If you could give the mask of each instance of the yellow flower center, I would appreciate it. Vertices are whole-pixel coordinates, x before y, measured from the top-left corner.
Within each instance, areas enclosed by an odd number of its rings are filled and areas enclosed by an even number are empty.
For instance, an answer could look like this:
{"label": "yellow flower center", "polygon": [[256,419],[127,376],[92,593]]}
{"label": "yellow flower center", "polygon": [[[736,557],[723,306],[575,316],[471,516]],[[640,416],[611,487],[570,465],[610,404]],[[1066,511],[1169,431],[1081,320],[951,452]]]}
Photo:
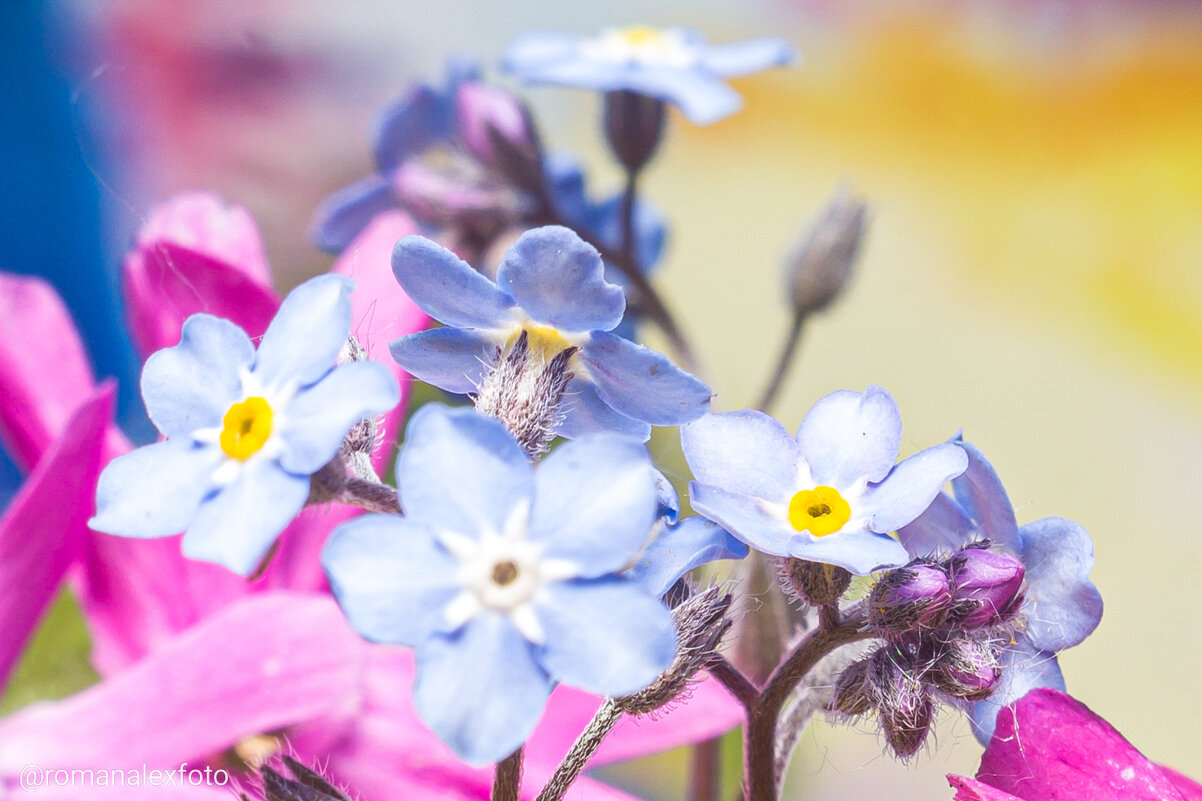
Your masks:
{"label": "yellow flower center", "polygon": [[222,450],[230,457],[241,460],[246,460],[261,449],[270,436],[272,428],[273,413],[266,400],[261,397],[250,397],[243,401],[232,405],[223,418],[223,427],[219,440]]}
{"label": "yellow flower center", "polygon": [[798,532],[808,530],[812,535],[820,537],[837,532],[847,523],[851,516],[850,507],[837,490],[828,486],[818,486],[811,490],[801,490],[794,495],[789,504],[789,522]]}
{"label": "yellow flower center", "polygon": [[659,29],[649,26],[630,26],[619,30],[619,35],[624,43],[632,47],[651,47],[662,45],[664,40],[664,35]]}
{"label": "yellow flower center", "polygon": [[512,349],[523,331],[527,333],[527,346],[531,357],[540,360],[544,363],[548,362],[556,355],[573,345],[555,327],[530,323],[526,323],[523,327],[511,335],[506,345],[506,353]]}

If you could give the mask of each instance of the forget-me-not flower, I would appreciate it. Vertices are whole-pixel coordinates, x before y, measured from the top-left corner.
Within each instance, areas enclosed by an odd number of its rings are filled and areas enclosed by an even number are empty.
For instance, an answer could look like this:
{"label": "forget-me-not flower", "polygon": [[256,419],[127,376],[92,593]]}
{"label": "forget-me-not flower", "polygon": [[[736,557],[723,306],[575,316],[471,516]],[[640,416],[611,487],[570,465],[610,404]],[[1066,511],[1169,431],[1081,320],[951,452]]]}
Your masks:
{"label": "forget-me-not flower", "polygon": [[676,105],[694,124],[712,123],[741,108],[741,97],[722,80],[792,63],[798,54],[794,46],[781,38],[764,38],[722,45],[709,45],[701,33],[691,29],[635,26],[605,29],[598,35],[586,38],[550,32],[528,33],[514,42],[505,55],[501,66],[527,82],[584,88],[608,92],[626,90]]}
{"label": "forget-me-not flower", "polygon": [[914,557],[958,549],[980,538],[1019,557],[1025,568],[1026,585],[1020,629],[1002,656],[1003,676],[992,697],[971,705],[969,712],[975,735],[986,744],[994,731],[998,711],[1036,687],[1066,688],[1055,653],[1081,643],[1098,625],[1104,608],[1100,594],[1088,577],[1094,564],[1093,544],[1087,532],[1074,521],[1056,517],[1046,518],[1019,527],[1010,500],[993,466],[975,446],[956,437],[953,441],[969,456],[967,470],[952,482],[952,494],[941,493],[926,512],[899,530],[899,537]]}
{"label": "forget-me-not flower", "polygon": [[332,587],[353,627],[371,641],[416,646],[418,671],[414,703],[423,721],[460,756],[474,765],[495,761],[511,753],[530,736],[556,681],[608,696],[628,694],[647,686],[669,665],[676,651],[675,629],[670,613],[644,585],[620,574],[643,544],[657,517],[656,475],[644,448],[629,438],[601,435],[565,444],[533,468],[520,446],[499,422],[470,410],[427,405],[413,415],[397,465],[398,496],[405,515],[367,515],[336,528],[322,556]]}
{"label": "forget-me-not flower", "polygon": [[182,552],[190,558],[219,563],[244,576],[253,571],[278,535],[304,506],[309,493],[310,477],[336,455],[348,430],[359,420],[388,410],[399,401],[398,384],[383,365],[363,361],[334,366],[350,330],[352,281],[329,273],[307,281],[287,296],[256,349],[244,331],[230,322],[205,314],[192,315],[183,324],[180,344],[153,353],[143,369],[141,387],[148,414],[166,440],[133,451],[112,461],[99,478],[96,515],[89,523],[96,530],[130,537],[157,537],[183,533]]}
{"label": "forget-me-not flower", "polygon": [[393,254],[393,270],[402,288],[415,303],[446,327],[409,335],[391,343],[395,361],[418,378],[455,394],[476,392],[498,349],[507,352],[524,330],[531,353],[544,362],[570,347],[579,348],[570,363],[571,377],[564,397],[565,415],[557,433],[570,438],[607,429],[646,440],[652,425],[678,425],[698,418],[708,408],[711,392],[705,384],[674,365],[666,356],[610,333],[621,321],[626,306],[622,288],[605,281],[603,264],[598,252],[565,227],[549,226],[525,232],[506,253],[494,283],[446,249],[426,239],[412,236],[400,239]]}
{"label": "forget-me-not flower", "polygon": [[931,447],[895,465],[901,439],[901,422],[896,402],[882,387],[870,386],[864,394],[840,390],[819,400],[803,420],[795,438],[774,418],[755,410],[709,415],[681,429],[683,452],[697,480],[690,484],[690,499],[696,511],[716,521],[753,548],[769,554],[837,565],[859,575],[904,563],[910,559],[904,547],[887,534],[914,520],[932,501],[946,481],[964,471],[967,457],[956,444],[946,443]]}

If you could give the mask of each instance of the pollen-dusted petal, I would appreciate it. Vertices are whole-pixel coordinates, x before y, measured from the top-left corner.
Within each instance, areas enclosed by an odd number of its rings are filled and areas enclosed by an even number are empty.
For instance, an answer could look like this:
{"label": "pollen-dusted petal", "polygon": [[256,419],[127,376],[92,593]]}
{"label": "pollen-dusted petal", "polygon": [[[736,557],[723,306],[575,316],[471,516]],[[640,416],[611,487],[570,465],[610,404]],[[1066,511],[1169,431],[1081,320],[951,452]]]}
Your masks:
{"label": "pollen-dusted petal", "polygon": [[388,411],[399,402],[400,394],[396,381],[384,366],[370,360],[339,365],[319,383],[297,395],[288,406],[284,426],[279,433],[285,445],[279,460],[284,469],[297,474],[308,475],[314,473],[334,457],[351,427],[361,420]]}
{"label": "pollen-dusted petal", "polygon": [[384,176],[372,175],[342,188],[324,200],[314,213],[309,236],[318,249],[331,253],[341,253],[370,223],[375,216],[397,207],[397,202],[390,182]]}
{"label": "pollen-dusted petal", "polygon": [[1051,652],[1057,652],[1079,644],[1096,628],[1102,616],[1103,602],[1100,593],[1088,577],[1094,564],[1093,544],[1087,532],[1075,522],[1062,518],[1045,518],[1023,526],[1020,530],[1022,545],[1021,557],[1026,569],[1027,586],[1023,608],[1027,636],[1038,648]]}
{"label": "pollen-dusted petal", "polygon": [[478,414],[472,409],[453,410],[436,404],[427,404],[414,415],[407,429],[405,445],[397,461],[397,478],[401,503],[406,515],[436,530],[444,530],[475,539],[485,532],[501,533],[518,503],[529,503],[533,486],[530,465],[523,451],[498,421]]}
{"label": "pollen-dusted petal", "polygon": [[281,469],[275,462],[260,458],[246,462],[236,478],[197,508],[182,541],[182,551],[186,557],[220,564],[240,575],[246,576],[252,573],[277,537],[302,509],[309,492],[309,476],[296,476]]}
{"label": "pollen-dusted petal", "polygon": [[601,399],[617,411],[634,419],[661,426],[679,425],[696,420],[707,411],[713,393],[707,385],[675,365],[663,354],[609,333],[594,331],[580,353],[580,358],[588,365],[589,375]]}
{"label": "pollen-dusted petal", "polygon": [[498,761],[511,753],[528,738],[540,718],[554,682],[535,658],[532,647],[504,616],[486,611],[457,631],[447,634],[435,634],[417,650],[418,677],[414,690],[414,703],[423,722],[469,764],[479,766]]}
{"label": "pollen-dusted petal", "polygon": [[778,516],[770,513],[762,500],[695,481],[689,484],[690,503],[697,512],[719,523],[738,539],[758,551],[777,556],[789,556],[789,542],[798,534],[783,516]]}
{"label": "pollen-dusted petal", "polygon": [[957,500],[969,518],[973,520],[979,535],[1016,552],[1021,546],[1015,514],[1003,485],[992,465],[976,447],[957,438],[956,443],[964,450],[968,457],[967,469],[952,481],[953,491]]}
{"label": "pollen-dusted petal", "polygon": [[268,387],[287,382],[302,386],[316,382],[333,367],[349,333],[351,313],[350,298],[353,282],[342,276],[327,273],[308,280],[289,293],[262,339],[257,352],[254,373],[262,385]]}
{"label": "pollen-dusted petal", "polygon": [[615,577],[580,579],[545,587],[546,599],[536,610],[547,633],[546,643],[538,648],[538,659],[554,677],[570,685],[611,697],[628,694],[645,688],[669,666],[676,652],[676,632],[671,614],[658,599],[630,580]]}
{"label": "pollen-dusted petal", "polygon": [[867,488],[856,509],[857,514],[870,517],[869,529],[881,533],[891,532],[911,522],[927,509],[947,481],[963,472],[968,459],[960,447],[951,443],[942,443],[919,452],[896,465],[883,481]]}
{"label": "pollen-dusted petal", "polygon": [[242,398],[241,371],[250,367],[255,357],[254,348],[246,333],[232,323],[204,313],[190,316],[184,323],[179,344],[152,354],[144,367],[141,380],[142,395],[152,422],[168,437],[183,436],[202,428],[219,427],[230,405]]}
{"label": "pollen-dusted petal", "polygon": [[641,444],[617,435],[599,435],[566,443],[543,460],[534,476],[535,498],[529,525],[529,539],[545,544],[545,557],[567,560],[580,566],[582,576],[593,577],[620,570],[637,553],[649,534],[656,517],[658,497],[654,472],[647,452]]}
{"label": "pollen-dusted petal", "polygon": [[584,242],[574,231],[558,226],[547,226],[526,232],[509,248],[498,270],[497,285],[509,293],[533,320],[567,332],[609,331],[620,322],[625,309],[625,297],[621,288],[605,280],[603,263],[596,249]]}
{"label": "pollen-dusted petal", "polygon": [[846,488],[863,479],[879,483],[889,472],[897,457],[902,433],[900,413],[891,395],[880,387],[871,386],[862,394],[844,390],[832,393],[819,400],[803,419],[797,437],[802,456],[809,466],[814,481],[819,484]]}
{"label": "pollen-dusted petal", "polygon": [[399,515],[366,515],[339,526],[330,537],[321,558],[333,591],[352,626],[367,639],[377,642],[414,646],[419,644],[434,631],[446,628],[444,612],[460,591],[454,579],[457,563],[425,527]]}
{"label": "pollen-dusted petal", "polygon": [[636,420],[613,409],[600,398],[594,385],[576,376],[570,379],[565,391],[563,408],[566,416],[556,433],[568,439],[576,439],[586,435],[604,432],[613,432],[644,442],[650,438],[651,426],[645,422]]}
{"label": "pollen-dusted petal", "polygon": [[687,462],[698,482],[721,488],[731,492],[768,499],[778,503],[787,502],[797,488],[800,449],[791,435],[777,420],[759,410],[748,409],[734,412],[719,414],[710,413],[693,422],[681,427],[681,444]]}
{"label": "pollen-dusted petal", "polygon": [[216,446],[197,445],[185,438],[176,438],[142,447],[116,458],[102,471],[97,488],[97,512],[88,525],[98,531],[130,537],[156,537],[177,534],[185,530],[196,514],[201,504],[212,491],[211,474],[226,458]]}
{"label": "pollen-dusted petal", "polygon": [[740,42],[711,45],[702,54],[701,63],[715,74],[726,77],[735,77],[757,72],[771,67],[784,66],[794,62],[798,57],[797,48],[791,43],[783,39],[772,37],[764,37]]}
{"label": "pollen-dusted petal", "polygon": [[509,325],[514,301],[491,281],[447,249],[423,237],[407,235],[396,243],[392,257],[392,270],[400,286],[419,307],[433,318],[447,325],[458,327],[491,329]]}
{"label": "pollen-dusted petal", "polygon": [[477,392],[497,353],[497,345],[478,331],[444,327],[410,334],[393,341],[389,347],[393,359],[404,369],[418,379],[448,392],[463,394]]}

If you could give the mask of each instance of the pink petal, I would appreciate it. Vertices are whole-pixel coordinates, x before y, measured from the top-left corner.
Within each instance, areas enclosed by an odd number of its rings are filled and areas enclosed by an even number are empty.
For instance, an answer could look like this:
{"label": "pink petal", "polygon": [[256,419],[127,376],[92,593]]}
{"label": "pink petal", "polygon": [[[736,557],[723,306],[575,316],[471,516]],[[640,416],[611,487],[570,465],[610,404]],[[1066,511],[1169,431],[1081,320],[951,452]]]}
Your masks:
{"label": "pink petal", "polygon": [[996,731],[983,756],[977,778],[994,787],[1016,794],[1027,801],[1047,801],[1070,798],[1080,801],[1122,799],[1126,801],[1181,801],[1184,797],[1161,769],[1145,757],[1108,723],[1072,697],[1056,690],[1039,689],[1030,692],[1017,702],[998,713]]}
{"label": "pink petal", "polygon": [[1171,781],[1182,796],[1187,801],[1202,801],[1202,784],[1201,784],[1172,769],[1162,765],[1160,768],[1161,772]]}
{"label": "pink petal", "polygon": [[62,576],[78,552],[87,529],[86,522],[94,506],[95,485],[100,471],[104,432],[111,418],[115,386],[107,384],[71,418],[62,437],[46,452],[0,520],[0,596],[6,600],[0,606],[0,686],[20,654],[26,640],[56,592]]}
{"label": "pink petal", "polygon": [[39,278],[0,273],[0,437],[19,466],[29,471],[56,439],[78,407],[94,393],[94,383],[88,359],[66,308],[50,285]]}
{"label": "pink petal", "polygon": [[178,344],[183,321],[191,314],[205,312],[230,320],[240,326],[253,338],[261,337],[279,307],[279,298],[266,283],[261,283],[236,266],[171,242],[160,240],[131,252],[123,262],[122,281],[131,338],[141,354],[146,356],[162,348]]}
{"label": "pink petal", "polygon": [[244,207],[224,204],[218,196],[207,192],[188,192],[179,194],[153,208],[137,235],[137,247],[145,247],[158,242],[170,242],[234,266],[261,285],[271,285],[271,277],[261,236],[253,218]]}
{"label": "pink petal", "polygon": [[362,666],[362,642],[346,625],[335,602],[328,597],[286,593],[267,593],[238,602],[170,641],[140,663],[66,700],[33,705],[0,722],[0,776],[15,776],[24,765],[75,768],[170,766],[218,753],[248,735],[272,731],[355,703]]}
{"label": "pink petal", "polygon": [[[130,786],[98,786],[94,777],[90,784],[80,777],[72,787],[70,774],[63,775],[61,780],[67,786],[38,786],[35,796],[41,801],[125,801],[142,798],[158,801],[229,801],[236,796],[231,793],[232,780],[227,786],[203,785],[196,786],[175,784],[170,786],[151,785],[149,781],[150,773],[147,769],[147,783]],[[159,778],[160,783],[166,779]]]}
{"label": "pink petal", "polygon": [[[377,216],[340,256],[331,271],[349,277],[357,283],[352,296],[352,333],[367,350],[370,357],[388,367],[398,379],[402,390],[402,400],[384,419],[385,440],[394,443],[399,432],[408,393],[409,377],[394,361],[388,349],[388,343],[404,335],[425,329],[430,320],[408,297],[397,283],[391,269],[391,254],[397,240],[406,235],[419,233],[418,227],[408,215],[399,211],[390,211]],[[373,460],[380,473],[392,462],[392,448],[379,448]]]}
{"label": "pink petal", "polygon": [[973,779],[955,775],[949,774],[947,778],[951,786],[957,790],[954,801],[1024,801],[1018,797]]}

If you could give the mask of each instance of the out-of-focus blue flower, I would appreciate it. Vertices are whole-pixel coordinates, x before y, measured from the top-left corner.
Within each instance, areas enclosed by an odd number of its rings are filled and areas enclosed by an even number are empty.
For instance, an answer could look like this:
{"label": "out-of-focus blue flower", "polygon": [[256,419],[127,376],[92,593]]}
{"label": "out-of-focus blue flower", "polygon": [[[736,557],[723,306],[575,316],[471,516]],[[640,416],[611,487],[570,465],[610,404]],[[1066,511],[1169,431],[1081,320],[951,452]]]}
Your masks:
{"label": "out-of-focus blue flower", "polygon": [[940,493],[927,511],[897,533],[909,552],[916,557],[955,550],[982,538],[1020,558],[1025,568],[1026,584],[1025,599],[1019,612],[1020,630],[1002,656],[1003,677],[992,697],[971,705],[970,712],[975,735],[986,744],[992,735],[998,711],[1036,687],[1066,688],[1055,653],[1080,643],[1098,626],[1104,606],[1099,592],[1088,578],[1094,564],[1093,544],[1088,534],[1078,523],[1062,518],[1046,518],[1018,527],[1011,502],[993,466],[975,446],[956,437],[952,440],[968,454],[968,469],[952,482],[952,494]]}
{"label": "out-of-focus blue flower", "polygon": [[681,429],[684,454],[697,480],[689,485],[693,508],[722,525],[749,546],[766,553],[841,566],[858,575],[905,563],[910,558],[902,544],[887,535],[922,514],[949,479],[965,471],[966,456],[956,444],[946,443],[931,447],[895,465],[901,439],[901,418],[892,396],[880,387],[870,386],[865,393],[838,391],[819,400],[803,420],[795,438],[776,420],[755,409],[707,416]]}
{"label": "out-of-focus blue flower", "polygon": [[708,408],[711,392],[706,385],[673,364],[663,355],[610,333],[622,319],[626,301],[621,288],[605,281],[599,253],[567,228],[548,226],[523,233],[506,254],[493,283],[443,247],[421,237],[405,237],[396,244],[392,268],[402,288],[416,304],[447,327],[411,334],[390,344],[396,362],[418,378],[453,393],[476,392],[499,347],[504,353],[525,330],[531,354],[545,362],[571,346],[579,349],[569,364],[573,375],[564,394],[565,416],[556,433],[571,438],[606,429],[646,440],[651,425],[678,425],[698,418]]}
{"label": "out-of-focus blue flower", "polygon": [[675,629],[670,613],[645,586],[620,574],[644,542],[657,516],[656,475],[644,448],[628,438],[601,435],[563,445],[534,468],[501,423],[468,410],[427,405],[412,418],[397,465],[398,495],[406,515],[367,515],[337,528],[322,555],[334,592],[353,626],[369,640],[417,647],[416,709],[430,728],[467,762],[481,765],[505,757],[526,740],[537,723],[552,687],[559,682],[611,697],[643,689],[669,665],[676,651]]}
{"label": "out-of-focus blue flower", "polygon": [[89,523],[96,530],[129,537],[160,537],[184,532],[182,552],[190,558],[218,563],[244,576],[256,567],[276,537],[303,507],[309,492],[309,477],[335,457],[347,432],[359,420],[391,409],[400,399],[396,381],[383,365],[363,361],[334,366],[350,329],[352,281],[337,275],[322,275],[297,287],[284,301],[256,349],[244,331],[232,323],[206,314],[195,314],[184,322],[180,344],[153,353],[143,369],[141,389],[150,419],[167,439],[116,458],[102,473],[97,488],[97,514]]}
{"label": "out-of-focus blue flower", "polygon": [[741,98],[721,79],[744,75],[792,62],[798,56],[795,46],[780,38],[764,38],[723,45],[709,45],[698,31],[677,28],[661,29],[642,26],[618,29],[610,28],[591,38],[581,38],[559,33],[530,32],[513,43],[503,58],[502,67],[529,83],[551,84],[610,92],[624,90],[652,97],[676,105],[694,124],[712,123],[741,108]]}
{"label": "out-of-focus blue flower", "polygon": [[679,521],[679,499],[671,483],[661,474],[657,474],[659,516],[649,543],[626,574],[636,581],[641,583],[657,596],[663,596],[680,578],[693,569],[710,562],[725,559],[743,559],[749,552],[748,547],[720,526],[705,517],[694,515]]}

